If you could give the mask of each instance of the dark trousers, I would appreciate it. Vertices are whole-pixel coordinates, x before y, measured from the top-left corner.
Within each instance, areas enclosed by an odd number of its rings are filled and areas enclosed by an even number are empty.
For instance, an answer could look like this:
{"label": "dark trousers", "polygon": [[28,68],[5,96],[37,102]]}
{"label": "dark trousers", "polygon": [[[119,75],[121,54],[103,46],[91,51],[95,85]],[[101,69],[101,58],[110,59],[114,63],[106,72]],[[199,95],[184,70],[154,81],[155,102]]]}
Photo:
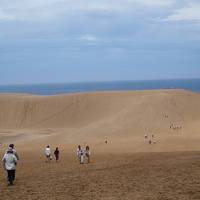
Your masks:
{"label": "dark trousers", "polygon": [[12,184],[13,184],[13,183],[15,179],[15,170],[7,170],[7,178],[9,183]]}

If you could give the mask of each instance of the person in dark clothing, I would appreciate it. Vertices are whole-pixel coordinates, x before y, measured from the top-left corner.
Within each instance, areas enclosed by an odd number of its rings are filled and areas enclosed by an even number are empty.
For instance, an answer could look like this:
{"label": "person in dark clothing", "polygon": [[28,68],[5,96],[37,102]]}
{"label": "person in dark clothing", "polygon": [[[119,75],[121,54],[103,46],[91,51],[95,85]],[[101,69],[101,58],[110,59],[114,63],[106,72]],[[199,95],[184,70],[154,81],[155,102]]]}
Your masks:
{"label": "person in dark clothing", "polygon": [[56,162],[58,162],[59,158],[59,153],[58,146],[54,152],[55,158],[56,158]]}
{"label": "person in dark clothing", "polygon": [[86,146],[85,155],[87,159],[87,162],[90,163],[90,151],[89,146]]}

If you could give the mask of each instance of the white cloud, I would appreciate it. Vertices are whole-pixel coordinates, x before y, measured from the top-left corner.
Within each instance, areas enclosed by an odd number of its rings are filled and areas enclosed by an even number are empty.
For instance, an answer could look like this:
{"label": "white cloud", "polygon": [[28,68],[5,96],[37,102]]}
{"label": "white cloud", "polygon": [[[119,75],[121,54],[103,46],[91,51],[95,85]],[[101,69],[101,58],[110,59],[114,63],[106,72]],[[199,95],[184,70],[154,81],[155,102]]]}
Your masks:
{"label": "white cloud", "polygon": [[194,3],[191,3],[186,7],[181,8],[175,11],[174,14],[171,15],[167,17],[166,21],[177,21],[194,20],[200,20],[200,3],[196,3],[198,2]]}
{"label": "white cloud", "polygon": [[[0,0],[0,20],[5,20],[11,18],[14,20],[37,20],[50,19],[76,12],[78,13],[81,12],[101,11],[114,12],[122,12],[126,13],[127,11],[131,11],[135,10],[137,6],[152,7],[168,6],[173,4],[177,0],[28,0],[30,1],[24,0]],[[4,10],[4,12],[1,11]]]}
{"label": "white cloud", "polygon": [[175,2],[175,0],[128,0],[128,1],[133,3],[137,3],[148,6],[170,6],[174,4]]}
{"label": "white cloud", "polygon": [[99,39],[93,35],[87,34],[85,35],[83,35],[77,39],[80,39],[78,40],[91,42],[99,41]]}
{"label": "white cloud", "polygon": [[0,20],[8,21],[9,20],[13,20],[13,16],[6,13],[0,8]]}

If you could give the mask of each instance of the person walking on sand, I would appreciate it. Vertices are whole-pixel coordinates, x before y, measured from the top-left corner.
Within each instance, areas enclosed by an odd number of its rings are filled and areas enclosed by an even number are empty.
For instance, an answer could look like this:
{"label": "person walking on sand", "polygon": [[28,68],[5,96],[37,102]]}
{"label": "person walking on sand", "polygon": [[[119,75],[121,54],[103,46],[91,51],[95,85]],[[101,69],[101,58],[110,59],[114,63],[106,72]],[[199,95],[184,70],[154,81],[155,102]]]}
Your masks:
{"label": "person walking on sand", "polygon": [[84,164],[84,150],[81,149],[80,154],[80,164]]}
{"label": "person walking on sand", "polygon": [[85,155],[87,159],[87,163],[90,163],[90,151],[89,146],[86,146]]}
{"label": "person walking on sand", "polygon": [[11,147],[9,147],[2,160],[4,169],[7,171],[7,175],[8,185],[9,186],[13,185],[13,183],[15,179],[15,174],[16,170],[17,160],[16,156],[15,156]]}
{"label": "person walking on sand", "polygon": [[56,161],[57,163],[59,159],[59,153],[58,146],[54,152],[54,154]]}
{"label": "person walking on sand", "polygon": [[80,145],[78,145],[77,152],[77,157],[80,162],[81,159],[81,152],[82,150]]}
{"label": "person walking on sand", "polygon": [[50,147],[48,144],[45,150],[45,154],[47,159],[47,162],[50,162],[52,158],[51,156],[51,152]]}

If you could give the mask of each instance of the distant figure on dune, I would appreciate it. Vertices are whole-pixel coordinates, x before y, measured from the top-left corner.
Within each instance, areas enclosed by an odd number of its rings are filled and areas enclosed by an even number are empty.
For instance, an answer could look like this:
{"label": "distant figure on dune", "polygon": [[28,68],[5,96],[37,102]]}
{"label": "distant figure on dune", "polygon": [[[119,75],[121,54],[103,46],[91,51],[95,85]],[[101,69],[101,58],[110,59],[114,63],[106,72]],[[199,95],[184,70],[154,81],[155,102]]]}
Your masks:
{"label": "distant figure on dune", "polygon": [[57,163],[59,159],[59,153],[58,146],[54,152],[54,154],[56,161]]}
{"label": "distant figure on dune", "polygon": [[86,146],[85,155],[87,159],[87,163],[90,163],[90,151],[89,146]]}
{"label": "distant figure on dune", "polygon": [[9,147],[2,160],[4,168],[7,172],[7,174],[8,186],[13,185],[13,183],[15,179],[15,174],[17,162],[17,159],[14,153],[12,148],[10,147]]}
{"label": "distant figure on dune", "polygon": [[177,125],[171,124],[170,127],[170,129],[177,130],[182,129],[182,126],[181,125]]}
{"label": "distant figure on dune", "polygon": [[78,145],[77,152],[77,157],[80,163],[81,158],[81,154],[82,150],[80,145]]}
{"label": "distant figure on dune", "polygon": [[149,144],[152,144],[151,138],[149,141]]}
{"label": "distant figure on dune", "polygon": [[45,155],[47,159],[47,162],[50,162],[52,158],[51,153],[50,146],[48,144],[45,150]]}
{"label": "distant figure on dune", "polygon": [[153,133],[151,137],[152,137],[152,143],[155,144],[156,144],[156,142],[155,135]]}

